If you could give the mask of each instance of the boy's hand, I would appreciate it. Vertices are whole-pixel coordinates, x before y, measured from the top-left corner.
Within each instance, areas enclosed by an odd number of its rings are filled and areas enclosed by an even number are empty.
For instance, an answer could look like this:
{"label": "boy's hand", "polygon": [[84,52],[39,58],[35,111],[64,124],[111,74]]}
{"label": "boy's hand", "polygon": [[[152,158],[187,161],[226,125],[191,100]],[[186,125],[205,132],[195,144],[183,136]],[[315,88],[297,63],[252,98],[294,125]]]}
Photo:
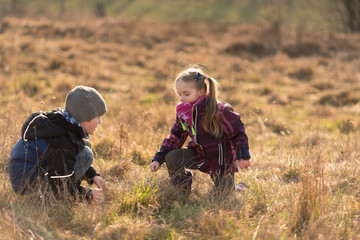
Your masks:
{"label": "boy's hand", "polygon": [[151,172],[155,172],[159,169],[160,165],[159,162],[155,161],[154,161],[150,164],[149,168],[150,167]]}
{"label": "boy's hand", "polygon": [[95,189],[93,188],[91,189],[93,198],[94,201],[98,201],[102,199],[103,197],[103,193],[102,195],[103,190],[101,189]]}
{"label": "boy's hand", "polygon": [[99,188],[105,192],[108,190],[107,184],[105,180],[104,180],[99,176],[95,176],[93,179],[94,182],[98,187]]}
{"label": "boy's hand", "polygon": [[245,159],[238,159],[240,160],[236,160],[236,164],[238,165],[238,168],[243,169],[245,169],[249,167],[250,165],[250,161]]}

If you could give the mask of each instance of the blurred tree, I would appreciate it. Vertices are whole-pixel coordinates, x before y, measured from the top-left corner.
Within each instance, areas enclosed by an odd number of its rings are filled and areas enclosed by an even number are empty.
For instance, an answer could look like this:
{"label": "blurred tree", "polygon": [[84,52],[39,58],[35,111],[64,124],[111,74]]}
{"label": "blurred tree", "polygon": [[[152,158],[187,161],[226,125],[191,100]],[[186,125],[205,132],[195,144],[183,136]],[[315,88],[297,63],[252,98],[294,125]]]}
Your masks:
{"label": "blurred tree", "polygon": [[277,33],[279,33],[282,23],[283,25],[284,19],[285,4],[284,0],[277,0],[273,1],[267,1],[262,9],[261,8],[260,14],[265,21],[266,22],[270,24],[273,31]]}
{"label": "blurred tree", "polygon": [[259,6],[259,4],[258,0],[251,0],[250,3],[250,8],[255,9]]}
{"label": "blurred tree", "polygon": [[12,12],[15,12],[13,13],[17,12],[17,0],[12,0],[11,3],[11,8]]}
{"label": "blurred tree", "polygon": [[286,0],[286,3],[287,7],[293,7],[293,5],[294,1],[292,0]]}
{"label": "blurred tree", "polygon": [[360,32],[360,0],[342,0],[340,1],[336,1],[332,2],[336,9],[336,13],[338,14],[338,21],[340,21],[343,25],[345,31],[356,32]]}
{"label": "blurred tree", "polygon": [[104,3],[96,3],[95,6],[95,15],[98,17],[105,17],[106,15],[106,13]]}
{"label": "blurred tree", "polygon": [[347,26],[351,32],[360,32],[360,0],[343,0],[343,2],[345,10]]}
{"label": "blurred tree", "polygon": [[61,15],[64,15],[66,10],[66,0],[60,0],[60,11]]}

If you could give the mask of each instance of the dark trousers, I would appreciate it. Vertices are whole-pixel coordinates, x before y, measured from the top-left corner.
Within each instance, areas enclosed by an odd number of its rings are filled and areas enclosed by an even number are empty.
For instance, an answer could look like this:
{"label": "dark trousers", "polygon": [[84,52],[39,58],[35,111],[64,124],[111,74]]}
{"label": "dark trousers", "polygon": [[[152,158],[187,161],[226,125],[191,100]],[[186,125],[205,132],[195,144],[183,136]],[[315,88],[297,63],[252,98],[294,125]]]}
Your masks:
{"label": "dark trousers", "polygon": [[[185,168],[190,169],[198,169],[196,163],[194,159],[195,153],[193,149],[187,148],[182,148],[171,151],[167,154],[165,158],[166,165],[168,170],[171,181],[174,184],[182,182],[188,178],[189,178],[189,173],[185,171]],[[211,178],[214,183],[216,190],[229,190],[235,188],[234,174],[222,175],[214,174],[210,174]]]}

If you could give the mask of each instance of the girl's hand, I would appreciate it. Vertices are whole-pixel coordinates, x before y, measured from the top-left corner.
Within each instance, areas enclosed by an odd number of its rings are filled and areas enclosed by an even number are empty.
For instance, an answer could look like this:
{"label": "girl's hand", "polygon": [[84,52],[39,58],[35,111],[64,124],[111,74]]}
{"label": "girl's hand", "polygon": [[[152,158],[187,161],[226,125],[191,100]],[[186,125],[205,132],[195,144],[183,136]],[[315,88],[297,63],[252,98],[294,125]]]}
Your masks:
{"label": "girl's hand", "polygon": [[94,182],[98,187],[99,188],[105,192],[108,190],[107,184],[105,180],[104,180],[99,176],[95,176],[93,179]]}
{"label": "girl's hand", "polygon": [[236,160],[236,162],[238,166],[238,168],[243,169],[245,169],[249,167],[250,165],[250,161],[245,159],[238,159],[240,160]]}
{"label": "girl's hand", "polygon": [[150,164],[149,168],[150,167],[151,172],[155,172],[159,169],[160,165],[159,162],[155,161],[154,161]]}
{"label": "girl's hand", "polygon": [[93,188],[91,189],[93,198],[94,201],[98,201],[102,199],[103,197],[103,193],[102,195],[103,190],[101,189],[95,189]]}

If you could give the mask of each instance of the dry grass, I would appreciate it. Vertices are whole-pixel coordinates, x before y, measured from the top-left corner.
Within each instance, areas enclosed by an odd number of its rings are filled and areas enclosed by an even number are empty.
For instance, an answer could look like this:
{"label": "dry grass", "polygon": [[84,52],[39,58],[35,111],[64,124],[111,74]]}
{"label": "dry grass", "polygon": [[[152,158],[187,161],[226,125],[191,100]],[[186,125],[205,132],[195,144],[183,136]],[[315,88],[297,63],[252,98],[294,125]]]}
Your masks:
{"label": "dry grass", "polygon": [[[0,218],[0,239],[263,239],[360,239],[360,178],[358,166],[359,158],[360,80],[359,35],[323,34],[282,29],[275,35],[270,34],[267,26],[191,23],[163,23],[134,20],[88,20],[78,23],[43,20],[6,18],[0,24],[6,27],[0,35],[0,142]],[[32,111],[47,110],[64,105],[64,98],[69,90],[78,84],[86,84],[97,88],[106,99],[109,111],[103,119],[103,123],[91,140],[96,157],[95,166],[109,183],[110,189],[103,202],[94,204],[41,201],[35,196],[21,197],[12,193],[7,176],[7,161],[12,147],[19,137],[21,124]],[[185,203],[169,185],[165,166],[155,174],[150,173],[147,166],[169,130],[174,118],[175,95],[172,90],[172,82],[177,73],[190,63],[202,63],[208,67],[210,75],[218,79],[223,88],[221,96],[222,100],[230,102],[246,124],[252,154],[251,169],[236,174],[236,182],[244,181],[251,187],[245,192],[223,197],[213,194],[210,177],[196,171],[193,193]]]}

